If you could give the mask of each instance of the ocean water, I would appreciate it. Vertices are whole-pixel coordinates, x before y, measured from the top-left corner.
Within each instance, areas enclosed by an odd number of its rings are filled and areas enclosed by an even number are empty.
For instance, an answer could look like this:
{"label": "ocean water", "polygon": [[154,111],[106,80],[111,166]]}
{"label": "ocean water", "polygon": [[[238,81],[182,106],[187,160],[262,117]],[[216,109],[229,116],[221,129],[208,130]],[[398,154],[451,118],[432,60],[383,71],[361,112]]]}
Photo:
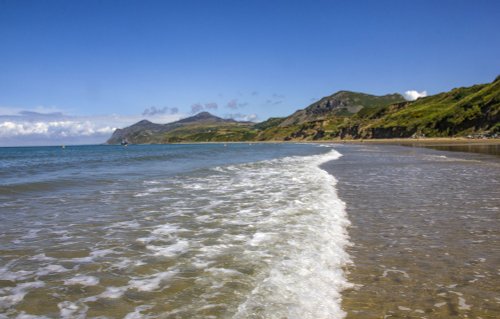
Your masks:
{"label": "ocean water", "polygon": [[204,145],[98,146],[14,148],[0,148],[0,318],[322,318],[500,318],[500,156],[460,152],[467,149],[440,150],[386,145],[290,144],[208,144]]}
{"label": "ocean water", "polygon": [[349,287],[343,268],[351,261],[345,249],[350,244],[347,232],[349,223],[344,202],[338,197],[335,177],[321,168],[322,164],[338,160],[342,155],[329,145],[255,144],[203,145],[99,146],[0,148],[0,318],[343,318],[341,291]]}

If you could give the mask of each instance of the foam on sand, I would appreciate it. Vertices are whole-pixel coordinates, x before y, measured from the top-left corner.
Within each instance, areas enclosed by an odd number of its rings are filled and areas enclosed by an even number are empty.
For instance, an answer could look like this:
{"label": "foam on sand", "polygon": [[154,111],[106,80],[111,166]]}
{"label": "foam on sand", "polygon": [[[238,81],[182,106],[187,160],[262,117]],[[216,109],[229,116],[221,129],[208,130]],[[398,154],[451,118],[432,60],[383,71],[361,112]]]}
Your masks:
{"label": "foam on sand", "polygon": [[26,294],[31,290],[37,288],[45,287],[45,283],[41,281],[36,281],[32,282],[21,283],[14,287],[8,287],[0,289],[0,294],[8,293],[8,295],[0,296],[0,309],[6,309],[18,303],[23,300]]}
{"label": "foam on sand", "polygon": [[146,277],[137,279],[129,280],[129,287],[136,289],[139,291],[152,291],[160,289],[165,283],[167,281],[177,274],[177,271],[173,270],[169,271],[157,273],[151,276]]}
{"label": "foam on sand", "polygon": [[66,285],[75,285],[90,286],[94,286],[98,284],[100,280],[96,277],[93,276],[79,275],[72,278],[65,280],[64,283]]}

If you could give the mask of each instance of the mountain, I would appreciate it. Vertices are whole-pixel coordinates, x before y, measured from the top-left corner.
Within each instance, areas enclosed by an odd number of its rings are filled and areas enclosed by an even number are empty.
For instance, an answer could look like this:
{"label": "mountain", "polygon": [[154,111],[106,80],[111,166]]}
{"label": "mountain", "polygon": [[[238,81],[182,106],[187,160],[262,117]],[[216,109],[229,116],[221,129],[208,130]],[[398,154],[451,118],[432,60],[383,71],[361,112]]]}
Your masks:
{"label": "mountain", "polygon": [[174,122],[166,124],[156,124],[146,120],[143,120],[123,129],[117,129],[106,144],[118,144],[123,140],[133,144],[169,143],[180,142],[230,141],[234,140],[249,139],[253,137],[251,127],[255,124],[251,122],[239,122],[232,119],[224,119],[213,115],[207,112],[202,112],[193,116]]}
{"label": "mountain", "polygon": [[[225,123],[234,123],[238,122],[232,119],[223,119],[219,117],[213,115],[208,112],[201,112],[191,117],[185,118],[171,124],[177,123],[178,124],[204,124]],[[165,124],[168,125],[170,124]]]}
{"label": "mountain", "polygon": [[340,91],[332,95],[325,97],[303,109],[297,111],[293,114],[285,119],[280,125],[282,127],[320,120],[322,120],[333,115],[344,115],[346,116],[354,114],[365,108],[372,108],[405,101],[404,97],[398,93],[381,96],[370,95],[364,93],[345,91]]}
{"label": "mountain", "polygon": [[144,137],[163,132],[167,129],[165,125],[157,124],[151,122],[147,120],[142,120],[126,128],[122,129],[116,129],[109,140],[108,139],[107,144],[118,144],[125,140],[136,143],[135,142]]}
{"label": "mountain", "polygon": [[[347,91],[340,91],[323,98],[303,109],[298,110],[288,117],[278,118],[272,118],[256,125],[257,129],[261,130],[256,138],[259,140],[282,140],[321,139],[328,137],[323,133],[331,126],[337,126],[346,119],[351,117],[363,110],[374,109],[388,105],[405,101],[404,97],[398,93],[379,96],[364,93]],[[330,135],[329,137],[335,137],[334,135]]]}
{"label": "mountain", "polygon": [[[298,111],[286,118],[272,119],[265,122],[259,123],[261,130],[257,136],[257,140],[324,140],[342,138],[405,138],[415,136],[440,137],[465,136],[479,133],[489,135],[500,132],[500,76],[491,83],[459,88],[413,101],[403,101],[396,95],[386,95],[377,100],[371,96],[358,93],[342,91],[335,94],[331,97],[353,94],[360,99],[366,95],[370,98],[366,104],[352,115],[345,103],[331,104],[328,108],[328,98],[323,99],[302,110]],[[314,115],[315,108],[322,110]],[[332,107],[332,105],[344,105],[341,107]],[[349,112],[338,111],[343,108]],[[346,101],[353,101],[352,97]]]}
{"label": "mountain", "polygon": [[392,94],[377,96],[357,92],[341,91],[323,98],[303,109],[297,111],[287,117],[269,119],[261,123],[241,122],[230,119],[223,119],[206,112],[168,124],[155,124],[145,120],[123,129],[117,129],[107,143],[116,144],[125,139],[130,143],[220,142],[233,141],[294,141],[373,138],[406,138],[414,136],[441,137],[463,136],[479,134],[492,135],[500,133],[500,76],[490,83],[458,88],[445,92],[411,101],[405,101],[400,94]]}

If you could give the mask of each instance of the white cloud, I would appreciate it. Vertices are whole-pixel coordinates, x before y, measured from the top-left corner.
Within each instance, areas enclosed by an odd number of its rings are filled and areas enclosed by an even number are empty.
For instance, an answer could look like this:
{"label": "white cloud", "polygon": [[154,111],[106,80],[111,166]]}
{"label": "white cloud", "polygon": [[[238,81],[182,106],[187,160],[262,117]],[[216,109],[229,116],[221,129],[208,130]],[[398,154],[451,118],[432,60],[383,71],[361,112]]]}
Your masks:
{"label": "white cloud", "polygon": [[226,107],[234,110],[238,108],[238,101],[235,99],[230,100],[227,104]]}
{"label": "white cloud", "polygon": [[258,120],[258,118],[257,114],[248,114],[243,117],[243,120],[247,121],[251,121],[254,122]]}
{"label": "white cloud", "polygon": [[231,99],[226,105],[226,107],[233,110],[238,110],[236,109],[242,108],[249,105],[249,103],[247,102],[239,102],[238,99]]}
{"label": "white cloud", "polygon": [[[94,144],[103,143],[109,138],[116,128],[122,128],[130,125],[142,120],[145,116],[139,114],[126,116],[113,114],[109,115],[81,116],[68,115],[59,110],[50,109],[51,113],[42,113],[32,110],[0,107],[0,146],[33,145],[85,144]],[[166,123],[178,120],[182,117],[182,114],[153,114],[146,116],[147,119],[157,123]]]}
{"label": "white cloud", "polygon": [[64,137],[73,137],[111,134],[115,129],[114,127],[106,126],[100,126],[89,121],[84,121],[64,120],[66,121],[31,122],[27,121],[19,122],[8,121],[0,122],[0,138],[5,137],[13,137],[22,136],[39,135],[53,138]]}
{"label": "white cloud", "polygon": [[427,96],[427,92],[425,91],[419,92],[415,90],[409,90],[404,93],[405,100],[413,101],[421,97],[425,97]]}
{"label": "white cloud", "polygon": [[203,111],[204,107],[203,105],[199,103],[194,103],[196,104],[191,105],[191,113],[194,114],[199,113],[197,112]]}
{"label": "white cloud", "polygon": [[179,112],[178,108],[176,107],[171,107],[173,108],[168,107],[158,108],[154,106],[152,106],[145,109],[142,114],[144,116],[152,116],[168,114],[175,114]]}
{"label": "white cloud", "polygon": [[239,121],[246,121],[255,122],[258,120],[258,116],[255,114],[246,114],[236,113],[233,113],[229,114],[225,114],[225,118],[233,119]]}
{"label": "white cloud", "polygon": [[207,109],[217,110],[218,108],[218,104],[214,102],[209,102],[211,103],[206,103],[205,106],[206,110]]}

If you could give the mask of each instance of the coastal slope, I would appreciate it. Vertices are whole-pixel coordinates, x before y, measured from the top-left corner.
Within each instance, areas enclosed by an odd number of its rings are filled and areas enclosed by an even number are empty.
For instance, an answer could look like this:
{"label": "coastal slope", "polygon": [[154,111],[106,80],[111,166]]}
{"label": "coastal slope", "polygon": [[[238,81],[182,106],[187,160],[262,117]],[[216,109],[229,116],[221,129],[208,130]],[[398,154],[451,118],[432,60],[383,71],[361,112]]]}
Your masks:
{"label": "coastal slope", "polygon": [[157,124],[144,120],[123,129],[117,129],[106,143],[117,144],[123,141],[138,144],[192,142],[265,141],[304,141],[342,139],[365,139],[427,137],[480,137],[497,136],[500,131],[500,76],[490,83],[458,88],[449,91],[411,101],[407,101],[398,93],[379,96],[356,92],[341,91],[321,99],[303,109],[298,110],[289,116],[280,118],[271,118],[261,123],[241,122],[230,119],[223,119],[206,112],[175,122],[166,124]]}
{"label": "coastal slope", "polygon": [[[329,112],[322,112],[321,116],[302,121],[298,121],[304,113],[311,112],[311,106],[295,113],[288,117],[279,119],[271,119],[258,125],[262,128],[257,138],[261,140],[324,140],[341,138],[356,139],[427,137],[451,137],[475,135],[487,136],[497,134],[500,130],[500,76],[493,83],[456,88],[449,91],[411,101],[402,100],[391,102],[391,98],[396,101],[397,95],[384,96],[378,104],[373,103],[361,108],[354,113],[346,112],[347,108],[340,111],[334,108]],[[312,105],[313,109],[320,103],[320,101]]]}
{"label": "coastal slope", "polygon": [[118,144],[122,141],[135,144],[157,144],[187,142],[219,142],[239,140],[250,140],[254,138],[257,132],[252,128],[255,123],[249,122],[241,122],[230,119],[223,119],[206,112],[202,112],[197,115],[166,124],[156,124],[146,120],[141,121],[123,129],[117,129],[106,144]]}

